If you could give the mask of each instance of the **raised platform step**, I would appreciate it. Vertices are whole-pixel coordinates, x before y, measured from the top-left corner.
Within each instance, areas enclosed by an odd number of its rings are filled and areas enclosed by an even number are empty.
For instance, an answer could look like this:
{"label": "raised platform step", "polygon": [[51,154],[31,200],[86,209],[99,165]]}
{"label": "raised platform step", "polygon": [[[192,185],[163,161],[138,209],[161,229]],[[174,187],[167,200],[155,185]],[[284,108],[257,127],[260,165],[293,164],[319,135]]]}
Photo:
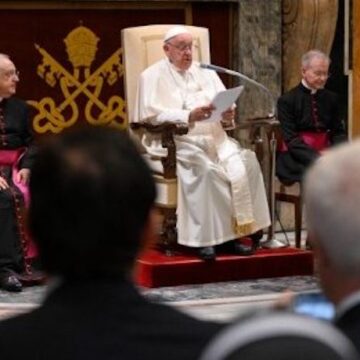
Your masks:
{"label": "raised platform step", "polygon": [[309,275],[313,274],[313,256],[311,251],[302,250],[289,247],[288,248],[272,249],[259,249],[253,256],[239,256],[223,254],[218,255],[215,261],[206,262],[198,259],[195,253],[190,251],[179,252],[172,256],[167,256],[158,250],[154,249],[149,250],[140,257],[137,262],[136,281],[141,286],[152,288],[154,287],[171,286],[228,281],[300,275]]}

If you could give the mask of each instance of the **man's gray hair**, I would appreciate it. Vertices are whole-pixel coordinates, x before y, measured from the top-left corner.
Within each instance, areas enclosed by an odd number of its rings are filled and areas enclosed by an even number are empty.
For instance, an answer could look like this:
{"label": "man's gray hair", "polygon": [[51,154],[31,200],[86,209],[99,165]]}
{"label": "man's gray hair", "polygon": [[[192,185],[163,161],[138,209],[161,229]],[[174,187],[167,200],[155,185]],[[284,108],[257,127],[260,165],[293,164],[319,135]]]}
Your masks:
{"label": "man's gray hair", "polygon": [[308,230],[314,234],[315,244],[322,248],[335,268],[341,273],[349,275],[360,275],[360,162],[359,158],[360,152],[360,139],[350,144],[341,145],[328,152],[318,159],[308,172],[305,178],[305,203],[307,218]]}
{"label": "man's gray hair", "polygon": [[6,54],[2,53],[0,53],[0,58],[3,58],[10,59],[10,56]]}
{"label": "man's gray hair", "polygon": [[0,60],[9,59],[10,59],[9,55],[2,53],[0,53]]}
{"label": "man's gray hair", "polygon": [[311,62],[314,58],[320,58],[326,60],[330,65],[331,60],[328,55],[321,51],[316,49],[314,49],[307,52],[302,56],[301,60],[301,64],[303,68],[308,68]]}

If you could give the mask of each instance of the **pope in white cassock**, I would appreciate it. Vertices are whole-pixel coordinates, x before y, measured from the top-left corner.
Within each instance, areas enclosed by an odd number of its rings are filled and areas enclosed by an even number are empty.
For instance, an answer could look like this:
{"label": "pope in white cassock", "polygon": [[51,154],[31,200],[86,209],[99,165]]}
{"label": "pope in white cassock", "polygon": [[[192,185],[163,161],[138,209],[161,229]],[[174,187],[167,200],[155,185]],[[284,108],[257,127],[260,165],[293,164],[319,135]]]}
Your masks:
{"label": "pope in white cassock", "polygon": [[[177,219],[178,243],[186,246],[199,248],[199,257],[205,260],[214,259],[216,255],[214,247],[218,245],[234,253],[248,255],[252,253],[253,249],[234,239],[253,234],[270,225],[270,217],[262,173],[254,152],[241,148],[237,142],[227,136],[222,126],[234,122],[234,108],[229,109],[222,114],[222,119],[214,122],[206,122],[214,109],[210,102],[218,92],[226,89],[215,71],[200,68],[199,63],[192,60],[192,35],[184,26],[177,26],[170,29],[165,35],[163,49],[167,57],[148,68],[142,73],[139,82],[134,121],[147,120],[153,123],[161,123],[166,121],[188,123],[189,131],[187,135],[176,136],[177,162],[177,173],[179,180]],[[143,137],[142,142],[149,152],[157,155],[165,153],[159,137],[147,134]]]}

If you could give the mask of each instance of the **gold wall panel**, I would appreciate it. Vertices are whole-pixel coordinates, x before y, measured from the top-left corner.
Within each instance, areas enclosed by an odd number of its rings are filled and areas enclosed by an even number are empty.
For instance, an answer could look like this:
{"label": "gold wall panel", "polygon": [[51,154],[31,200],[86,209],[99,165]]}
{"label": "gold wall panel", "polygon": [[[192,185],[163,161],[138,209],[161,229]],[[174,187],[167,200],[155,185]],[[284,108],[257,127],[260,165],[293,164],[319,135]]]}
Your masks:
{"label": "gold wall panel", "polygon": [[[117,82],[121,80],[124,72],[122,61],[122,51],[120,47],[96,69],[92,71],[92,65],[96,57],[99,39],[93,31],[83,26],[78,26],[69,33],[64,40],[68,61],[73,65],[70,71],[43,48],[35,44],[36,50],[41,54],[42,60],[37,69],[37,74],[51,87],[58,87],[63,99],[57,102],[54,98],[47,96],[38,101],[28,100],[29,105],[33,106],[37,111],[34,117],[33,126],[36,133],[57,133],[74,125],[80,118],[92,125],[108,125],[122,129],[126,127],[125,99],[115,94],[104,102],[100,97],[104,85],[112,86]],[[86,101],[83,114],[76,100],[80,94],[85,95]]]}
{"label": "gold wall panel", "polygon": [[295,86],[300,80],[300,61],[302,54],[311,49],[318,49],[328,54],[330,53],[331,47],[333,42],[336,26],[338,11],[338,0],[283,0],[283,7],[283,90],[286,91]]}

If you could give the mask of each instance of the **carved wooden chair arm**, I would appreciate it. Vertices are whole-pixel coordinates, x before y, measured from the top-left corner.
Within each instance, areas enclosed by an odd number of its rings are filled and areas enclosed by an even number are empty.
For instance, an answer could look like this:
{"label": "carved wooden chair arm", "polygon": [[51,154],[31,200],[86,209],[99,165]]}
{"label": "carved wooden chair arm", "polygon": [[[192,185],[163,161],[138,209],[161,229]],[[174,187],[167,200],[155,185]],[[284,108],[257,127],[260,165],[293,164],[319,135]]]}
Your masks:
{"label": "carved wooden chair arm", "polygon": [[280,123],[275,117],[271,116],[272,117],[264,117],[250,118],[243,121],[237,124],[237,128],[242,129],[249,129],[249,135],[250,141],[255,147],[255,152],[260,162],[264,159],[264,153],[263,138],[261,133],[261,129],[264,129],[268,143],[273,135],[277,133]]}
{"label": "carved wooden chair arm", "polygon": [[174,139],[174,135],[183,135],[187,134],[188,130],[188,124],[182,123],[165,122],[161,124],[152,124],[148,122],[143,121],[130,124],[131,129],[136,131],[140,130],[148,132],[152,134],[161,134],[161,139],[162,147],[167,149],[167,157],[161,157],[160,159],[162,163],[164,172],[164,178],[168,179],[176,177],[176,147]]}
{"label": "carved wooden chair arm", "polygon": [[258,117],[256,118],[252,118],[246,119],[246,120],[239,123],[238,126],[241,128],[262,127],[267,128],[274,129],[280,125],[279,121],[274,117]]}
{"label": "carved wooden chair arm", "polygon": [[166,122],[159,124],[152,124],[148,122],[144,121],[140,122],[134,122],[130,124],[131,129],[136,130],[141,130],[141,129],[153,134],[167,132],[171,132],[176,135],[182,135],[187,133],[188,131],[188,125],[185,123],[180,123]]}

